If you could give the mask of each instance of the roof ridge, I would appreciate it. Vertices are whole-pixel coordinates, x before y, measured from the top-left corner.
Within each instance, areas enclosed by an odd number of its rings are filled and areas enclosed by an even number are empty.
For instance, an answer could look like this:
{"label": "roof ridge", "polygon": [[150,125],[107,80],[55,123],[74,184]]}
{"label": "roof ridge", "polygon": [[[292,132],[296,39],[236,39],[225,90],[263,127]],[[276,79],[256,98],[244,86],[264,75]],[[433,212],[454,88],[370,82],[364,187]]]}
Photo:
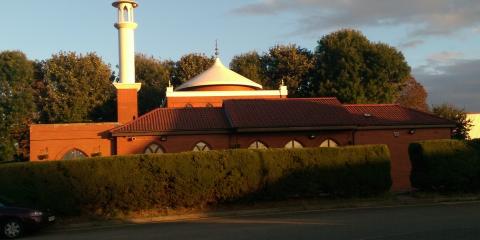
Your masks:
{"label": "roof ridge", "polygon": [[398,106],[402,107],[401,105],[392,103],[393,104],[343,104],[343,106]]}
{"label": "roof ridge", "polygon": [[252,100],[256,101],[260,100],[269,101],[288,101],[303,100],[307,100],[326,99],[339,100],[335,97],[316,97],[314,98],[257,98],[239,99],[225,99],[224,102],[227,101],[252,101]]}
{"label": "roof ridge", "polygon": [[137,118],[130,121],[117,127],[110,130],[110,132],[116,131],[131,124],[132,123],[140,120],[149,116],[150,115],[154,114],[154,112],[158,111],[163,108],[159,107],[158,107],[138,117]]}
{"label": "roof ridge", "polygon": [[419,110],[412,108],[401,106],[399,107],[401,107],[418,113],[427,115],[438,119],[447,120],[453,123],[454,121],[441,117],[433,113]]}

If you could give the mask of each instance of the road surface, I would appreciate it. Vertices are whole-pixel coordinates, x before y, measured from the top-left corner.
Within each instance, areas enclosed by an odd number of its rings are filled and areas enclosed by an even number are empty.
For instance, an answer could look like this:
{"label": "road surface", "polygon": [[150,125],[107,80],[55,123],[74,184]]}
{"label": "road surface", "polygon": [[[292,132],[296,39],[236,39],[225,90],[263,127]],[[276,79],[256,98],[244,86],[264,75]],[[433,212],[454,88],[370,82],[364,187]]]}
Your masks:
{"label": "road surface", "polygon": [[480,202],[471,202],[469,203],[460,203],[414,206],[390,207],[334,210],[305,211],[278,213],[268,215],[236,217],[228,217],[176,222],[141,224],[128,224],[110,227],[40,232],[26,237],[26,239],[47,239],[51,240],[64,239],[74,240],[79,239],[94,239],[98,240],[109,239],[171,239],[175,240],[200,239],[216,240],[221,239],[233,240],[248,239],[272,239],[276,240],[305,239],[340,239],[373,240],[387,239],[392,240],[421,239],[452,239],[456,240],[469,239],[480,240]]}

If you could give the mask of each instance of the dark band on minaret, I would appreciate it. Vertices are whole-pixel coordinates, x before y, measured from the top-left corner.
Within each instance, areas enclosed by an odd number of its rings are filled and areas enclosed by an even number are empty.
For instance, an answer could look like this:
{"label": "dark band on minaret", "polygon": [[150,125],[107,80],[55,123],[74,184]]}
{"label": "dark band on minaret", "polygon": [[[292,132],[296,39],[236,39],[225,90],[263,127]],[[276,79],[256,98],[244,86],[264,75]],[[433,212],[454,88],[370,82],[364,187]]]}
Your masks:
{"label": "dark band on minaret", "polygon": [[216,40],[215,43],[215,57],[218,58],[219,58],[219,53],[218,44],[218,40]]}

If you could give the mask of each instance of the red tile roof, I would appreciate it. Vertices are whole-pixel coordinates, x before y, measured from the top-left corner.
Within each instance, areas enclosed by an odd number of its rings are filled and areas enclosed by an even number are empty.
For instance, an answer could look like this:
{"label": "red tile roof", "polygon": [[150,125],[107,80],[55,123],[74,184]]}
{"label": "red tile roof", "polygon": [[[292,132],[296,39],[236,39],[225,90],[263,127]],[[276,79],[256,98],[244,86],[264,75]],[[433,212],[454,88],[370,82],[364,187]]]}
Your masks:
{"label": "red tile roof", "polygon": [[114,129],[111,131],[117,134],[122,133],[141,133],[158,132],[187,131],[223,130],[228,129],[229,126],[222,108],[158,108],[120,127]]}
{"label": "red tile roof", "polygon": [[230,122],[233,128],[273,128],[296,127],[344,126],[352,125],[350,114],[344,108],[336,98],[314,98],[310,99],[263,99],[241,100],[225,100],[223,106]]}
{"label": "red tile roof", "polygon": [[423,112],[407,108],[394,104],[349,104],[343,106],[355,117],[356,125],[363,126],[384,126],[407,125],[444,125],[455,124],[450,121],[425,112]]}
{"label": "red tile roof", "polygon": [[433,125],[454,125],[453,122],[428,113],[422,112],[392,104],[363,104],[343,105],[335,98],[313,98],[309,99],[258,99],[228,100],[224,101],[223,108],[159,108],[148,113],[129,123],[111,130],[114,135],[133,134],[156,134],[167,132],[224,131],[238,129],[244,129],[312,128],[325,127],[354,129],[358,126],[388,126]]}

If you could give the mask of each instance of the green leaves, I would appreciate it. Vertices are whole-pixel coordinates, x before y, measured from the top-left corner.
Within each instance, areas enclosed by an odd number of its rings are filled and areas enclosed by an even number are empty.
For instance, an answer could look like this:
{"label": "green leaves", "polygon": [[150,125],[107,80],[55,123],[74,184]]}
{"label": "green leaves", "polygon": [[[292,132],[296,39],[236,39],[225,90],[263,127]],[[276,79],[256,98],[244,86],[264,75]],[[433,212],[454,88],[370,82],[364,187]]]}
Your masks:
{"label": "green leaves", "polygon": [[215,58],[210,58],[202,54],[192,53],[194,54],[188,54],[183,56],[176,62],[175,67],[174,75],[172,77],[173,83],[176,87],[187,81],[211,67],[214,63]]}
{"label": "green leaves", "polygon": [[4,197],[20,203],[39,205],[44,208],[49,208],[62,215],[77,215],[83,213],[105,216],[137,210],[180,208],[201,208],[228,202],[236,202],[276,198],[303,197],[315,197],[325,193],[340,196],[359,196],[385,193],[391,187],[390,166],[390,158],[387,146],[371,146],[332,148],[250,150],[246,149],[168,154],[117,156],[79,160],[36,163],[11,164],[0,166],[0,191]]}
{"label": "green leaves", "polygon": [[396,101],[396,103],[402,106],[411,108],[422,111],[428,111],[427,98],[428,94],[425,89],[421,84],[417,82],[415,78],[412,77],[407,80]]}
{"label": "green leaves", "polygon": [[413,186],[421,190],[447,192],[478,192],[480,189],[480,147],[478,140],[469,141],[449,140],[436,140],[413,143],[409,145],[409,153],[412,165],[411,181]]}
{"label": "green leaves", "polygon": [[[99,120],[105,120],[105,117],[96,115],[97,110],[103,107],[114,108],[111,100],[114,95],[114,88],[112,84],[112,73],[109,66],[105,64],[101,58],[94,53],[89,53],[84,55],[73,52],[62,52],[54,54],[51,58],[40,63],[41,78],[38,90],[39,94],[38,105],[41,112],[41,116],[40,121],[46,123],[58,123],[85,122]],[[115,119],[115,116],[110,116],[109,120]],[[104,105],[110,102],[109,106]]]}
{"label": "green leaves", "polygon": [[26,143],[28,136],[28,125],[35,116],[34,114],[33,91],[31,87],[34,71],[33,62],[29,61],[23,52],[16,51],[5,51],[0,53],[0,161],[10,161],[16,159],[23,159],[28,157],[28,151]]}
{"label": "green leaves", "polygon": [[375,43],[370,41],[358,31],[346,29],[329,34],[323,37],[318,43],[315,53],[316,66],[315,68],[316,72],[311,84],[313,95],[317,94],[320,96],[334,96],[344,103],[392,103],[397,99],[400,91],[403,87],[405,82],[410,77],[410,68],[406,62],[402,53],[394,48],[382,43]]}
{"label": "green leaves", "polygon": [[406,81],[410,78],[410,69],[402,53],[396,49],[385,44],[372,42],[359,32],[354,30],[345,29],[326,35],[320,39],[314,53],[296,45],[278,45],[271,48],[265,53],[261,55],[255,52],[235,56],[232,61],[231,66],[233,70],[258,82],[268,89],[277,89],[282,81],[287,85],[291,97],[336,97],[344,103],[393,103],[398,99]]}
{"label": "green leaves", "polygon": [[262,71],[262,67],[261,56],[257,52],[253,51],[247,53],[235,56],[232,60],[230,64],[230,69],[249,79],[258,83],[266,87],[265,78]]}
{"label": "green leaves", "polygon": [[311,52],[309,50],[301,48],[293,44],[291,45],[278,45],[271,48],[269,50],[261,59],[263,70],[265,77],[265,82],[268,87],[272,89],[278,89],[281,83],[284,82],[288,89],[291,96],[300,96],[304,95],[302,85],[305,85],[306,82],[310,80],[309,77],[313,68],[313,60]]}
{"label": "green leaves", "polygon": [[160,107],[165,99],[165,92],[174,71],[175,63],[169,60],[163,61],[154,58],[143,54],[137,54],[135,60],[136,81],[143,84],[138,96],[139,100],[139,114],[143,114],[156,108]]}
{"label": "green leaves", "polygon": [[472,125],[471,121],[467,117],[465,110],[457,107],[451,104],[445,103],[444,104],[433,106],[432,112],[440,117],[448,119],[456,123],[456,127],[453,133],[453,138],[455,139],[464,140],[470,138],[468,133]]}

